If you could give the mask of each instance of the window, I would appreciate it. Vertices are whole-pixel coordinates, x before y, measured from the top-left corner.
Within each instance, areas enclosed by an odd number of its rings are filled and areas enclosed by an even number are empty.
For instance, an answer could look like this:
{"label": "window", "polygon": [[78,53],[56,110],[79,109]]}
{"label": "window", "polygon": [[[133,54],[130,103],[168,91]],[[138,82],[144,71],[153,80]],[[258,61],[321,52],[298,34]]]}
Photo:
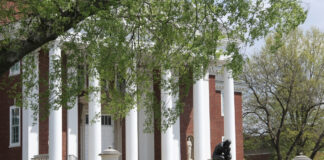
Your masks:
{"label": "window", "polygon": [[13,76],[21,74],[20,73],[20,61],[19,61],[13,65],[10,69],[9,76]]}
{"label": "window", "polygon": [[15,147],[20,146],[20,108],[16,106],[11,106],[10,109],[10,139],[10,143],[9,147]]}
{"label": "window", "polygon": [[[101,118],[101,124],[104,125],[112,125],[112,121],[111,116],[107,115],[102,115]],[[89,118],[88,113],[85,118],[85,123],[88,124],[89,124]]]}
{"label": "window", "polygon": [[85,123],[88,124],[89,124],[89,117],[87,113],[85,120]]}
{"label": "window", "polygon": [[221,116],[224,116],[224,101],[223,103],[224,99],[224,93],[225,92],[221,91]]}
{"label": "window", "polygon": [[101,119],[102,117],[101,121],[102,125],[111,125],[111,116],[106,115],[102,115]]}

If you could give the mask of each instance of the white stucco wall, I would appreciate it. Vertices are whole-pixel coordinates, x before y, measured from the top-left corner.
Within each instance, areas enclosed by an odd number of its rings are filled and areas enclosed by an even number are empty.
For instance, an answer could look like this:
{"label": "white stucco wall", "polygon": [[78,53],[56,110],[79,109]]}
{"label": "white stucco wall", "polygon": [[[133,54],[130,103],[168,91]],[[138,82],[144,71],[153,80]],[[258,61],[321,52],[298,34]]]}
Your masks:
{"label": "white stucco wall", "polygon": [[[102,143],[101,141],[102,150],[104,150],[111,146],[114,148],[115,148],[114,143],[114,122],[112,119],[111,125],[103,125],[101,126],[102,134],[101,133]],[[83,160],[88,160],[88,147],[89,141],[88,143],[89,129],[89,125],[85,124],[84,125],[84,132],[83,141],[84,143],[82,147],[84,152]]]}

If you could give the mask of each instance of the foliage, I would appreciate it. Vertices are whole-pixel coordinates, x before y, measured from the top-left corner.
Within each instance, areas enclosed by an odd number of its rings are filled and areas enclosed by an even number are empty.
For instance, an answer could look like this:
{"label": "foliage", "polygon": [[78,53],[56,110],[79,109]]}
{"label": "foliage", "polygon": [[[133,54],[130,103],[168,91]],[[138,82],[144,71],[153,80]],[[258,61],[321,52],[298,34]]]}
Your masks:
{"label": "foliage", "polygon": [[324,141],[323,137],[324,131],[323,125],[324,107],[323,109],[324,99],[324,34],[317,29],[313,29],[304,33],[300,29],[289,34],[281,36],[273,34],[268,37],[265,46],[260,53],[249,59],[244,70],[242,77],[249,89],[247,101],[244,105],[245,130],[248,134],[257,135],[269,136],[273,148],[276,152],[277,159],[290,159],[300,152],[307,154],[313,159],[318,150],[324,147]]}
{"label": "foliage", "polygon": [[[282,33],[287,32],[295,28],[306,19],[306,13],[297,0],[271,0],[267,1],[259,0],[243,0],[239,1],[227,0],[160,1],[148,0],[73,0],[47,0],[43,1],[35,0],[17,0],[13,1],[1,0],[0,6],[5,6],[0,12],[0,16],[3,24],[0,28],[3,39],[0,43],[0,64],[8,64],[8,55],[13,55],[13,61],[17,61],[17,57],[22,57],[21,53],[29,52],[43,45],[43,48],[47,48],[46,43],[55,39],[67,53],[68,60],[67,67],[74,66],[79,69],[78,74],[90,75],[96,69],[99,73],[101,81],[102,101],[107,111],[116,118],[125,116],[134,105],[136,99],[143,101],[139,107],[145,109],[147,114],[151,115],[147,121],[152,123],[154,119],[160,120],[162,115],[167,118],[161,128],[165,128],[173,123],[182,110],[180,101],[175,110],[168,110],[163,108],[160,114],[159,102],[154,94],[152,85],[158,82],[159,87],[163,89],[171,89],[174,95],[178,94],[179,82],[176,78],[165,80],[160,78],[166,70],[171,70],[174,77],[191,77],[186,75],[194,73],[193,79],[182,80],[188,87],[204,75],[210,63],[216,61],[221,54],[233,56],[228,65],[235,73],[239,73],[242,69],[243,60],[239,52],[240,45],[251,45],[254,40],[266,35],[272,29]],[[74,87],[63,87],[65,91],[59,103],[65,104],[71,95],[78,95],[91,89],[80,87],[86,81],[82,81]],[[8,32],[12,29],[17,32]],[[131,86],[137,86],[136,90]]]}

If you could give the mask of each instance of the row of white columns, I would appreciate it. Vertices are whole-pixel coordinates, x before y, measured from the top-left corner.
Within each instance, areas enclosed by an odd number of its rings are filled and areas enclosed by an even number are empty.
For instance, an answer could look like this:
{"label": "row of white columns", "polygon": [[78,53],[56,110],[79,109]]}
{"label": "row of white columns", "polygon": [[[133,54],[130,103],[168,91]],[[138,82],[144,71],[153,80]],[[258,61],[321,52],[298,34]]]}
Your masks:
{"label": "row of white columns", "polygon": [[[61,67],[54,63],[60,63],[61,54],[61,50],[56,44],[50,49],[49,56],[50,60],[49,67],[49,73],[50,77],[49,82],[50,85],[54,85],[53,88],[50,88],[50,104],[52,104],[49,119],[49,160],[62,160],[62,106],[57,106],[58,104],[54,102],[59,100],[59,95],[62,93],[60,89],[62,84],[61,77]],[[90,90],[89,95],[89,140],[88,149],[89,147],[88,159],[95,160],[101,160],[100,154],[102,150],[101,147],[101,119],[100,86],[99,75],[96,69],[93,69],[89,77],[89,86]],[[77,97],[73,97],[68,104],[74,107],[68,110],[68,119],[67,117],[68,125],[68,155],[72,155],[77,157],[78,153],[78,112]],[[72,76],[76,77],[76,68],[68,68],[68,76]]]}
{"label": "row of white columns", "polygon": [[[23,59],[23,92],[23,127],[22,160],[30,160],[39,154],[39,113],[35,110],[39,109],[39,87],[38,83],[39,75],[39,56],[37,52],[35,52]],[[57,42],[55,42],[49,52],[49,81],[50,91],[49,102],[51,106],[51,109],[49,117],[49,160],[62,160],[62,107],[57,103],[60,99],[62,81],[61,80],[61,50]],[[77,97],[72,97],[68,105],[74,106],[68,110],[67,118],[68,134],[67,132],[68,145],[67,154],[77,157],[78,153],[78,106]],[[73,68],[69,68],[68,71],[69,72],[68,76],[76,76],[76,70]],[[29,88],[27,83],[33,83],[33,87]],[[32,66],[32,68],[27,68]]]}
{"label": "row of white columns", "polygon": [[[49,119],[49,160],[62,160],[62,107],[54,102],[59,100],[62,82],[61,77],[61,68],[54,64],[60,62],[61,54],[61,50],[58,44],[54,44],[49,53],[50,62],[49,65],[50,102],[52,104]],[[198,160],[206,160],[211,158],[210,134],[209,93],[209,76],[207,73],[205,77],[197,81],[193,87],[194,133],[194,158]],[[88,159],[95,160],[101,160],[100,154],[101,152],[101,111],[99,73],[94,69],[89,78],[89,85],[90,89],[89,100],[89,132],[89,147]],[[224,75],[224,130],[225,138],[232,141],[231,147],[232,159],[236,160],[235,118],[234,93],[234,83],[230,71],[225,70]],[[180,141],[180,124],[179,117],[174,125],[170,126],[166,131],[161,134],[161,152],[162,160],[181,160]],[[138,115],[136,105],[126,116],[126,160],[138,160],[139,155],[138,128]],[[23,155],[24,159],[29,159],[38,154],[38,143],[33,143],[38,141],[38,124],[33,124],[33,111],[27,108],[23,112],[23,116],[27,116],[28,120],[23,122],[23,137],[24,141],[23,146]],[[68,155],[73,155],[77,156],[78,150],[78,116],[77,97],[70,100],[74,107],[68,111]],[[161,96],[162,103],[168,109],[175,109],[176,103],[178,96],[172,96],[171,91],[162,89]],[[168,70],[162,73],[162,79],[168,81],[172,76],[172,72]],[[27,100],[38,102],[38,98],[30,99],[27,94]],[[74,75],[76,69],[71,69],[69,75]],[[38,91],[38,86],[35,86],[34,92]],[[38,59],[35,61],[38,63]]]}
{"label": "row of white columns", "polygon": [[[211,158],[210,135],[210,121],[209,106],[210,108],[209,99],[209,75],[206,73],[205,77],[199,80],[194,84],[193,91],[193,105],[194,111],[193,115],[194,119],[194,158],[200,160],[206,160]],[[232,160],[236,160],[236,142],[235,119],[234,91],[234,83],[231,71],[225,68],[224,71],[224,116],[224,136],[225,140],[231,140],[231,152]]]}
{"label": "row of white columns", "polygon": [[[209,98],[209,74],[207,74],[195,83],[193,88],[194,128],[194,159],[203,160],[211,159],[210,127]],[[234,81],[231,72],[225,69],[224,74],[224,103],[226,107],[224,107],[224,129],[225,139],[232,141],[231,146],[232,160],[236,160],[235,116],[234,93]],[[161,156],[162,160],[181,160],[180,141],[180,124],[178,119],[175,124],[169,127],[166,131],[161,133]],[[138,148],[137,113],[135,108],[126,116],[126,160],[138,160]],[[172,96],[171,91],[167,89],[161,89],[161,100],[163,105],[168,109],[174,109],[176,104],[177,96]],[[172,73],[169,69],[162,74],[162,80],[167,81],[172,77]],[[142,159],[146,160],[148,157],[142,157]]]}
{"label": "row of white columns", "polygon": [[[60,67],[61,59],[61,50],[56,40],[49,51],[49,80],[50,92],[49,101],[51,108],[49,118],[49,160],[62,160],[62,107],[59,102],[62,92],[61,65]],[[24,96],[23,117],[25,117],[23,123],[23,160],[30,160],[39,154],[39,129],[38,114],[35,115],[33,110],[31,108],[32,105],[37,105],[39,107],[38,102],[39,92],[37,84],[33,86],[30,93],[24,91],[28,86],[23,82],[23,92]],[[89,77],[89,86],[91,89],[89,96],[89,120],[92,120],[89,124],[89,150],[88,159],[95,160],[101,160],[100,154],[101,152],[101,111],[100,94],[99,75],[95,69]],[[67,121],[68,129],[67,138],[68,142],[67,149],[68,154],[77,157],[78,155],[78,98],[73,96],[67,104],[73,107],[67,111]],[[37,53],[33,54],[35,68],[33,68],[33,73],[35,73],[36,77],[28,77],[23,81],[33,80],[33,82],[37,83],[39,70],[38,69],[38,63],[39,61]],[[68,75],[72,80],[76,75],[76,68],[68,68]],[[30,72],[25,74],[31,74]],[[27,64],[27,66],[32,64]]]}

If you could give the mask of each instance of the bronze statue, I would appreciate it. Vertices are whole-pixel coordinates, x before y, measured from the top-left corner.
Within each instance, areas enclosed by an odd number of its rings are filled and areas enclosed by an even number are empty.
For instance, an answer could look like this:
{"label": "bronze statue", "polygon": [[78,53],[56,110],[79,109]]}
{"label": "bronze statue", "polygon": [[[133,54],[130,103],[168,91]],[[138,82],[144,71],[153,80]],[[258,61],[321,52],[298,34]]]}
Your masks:
{"label": "bronze statue", "polygon": [[223,142],[218,144],[215,148],[213,154],[213,160],[231,160],[230,147],[231,142],[228,140],[227,140]]}

